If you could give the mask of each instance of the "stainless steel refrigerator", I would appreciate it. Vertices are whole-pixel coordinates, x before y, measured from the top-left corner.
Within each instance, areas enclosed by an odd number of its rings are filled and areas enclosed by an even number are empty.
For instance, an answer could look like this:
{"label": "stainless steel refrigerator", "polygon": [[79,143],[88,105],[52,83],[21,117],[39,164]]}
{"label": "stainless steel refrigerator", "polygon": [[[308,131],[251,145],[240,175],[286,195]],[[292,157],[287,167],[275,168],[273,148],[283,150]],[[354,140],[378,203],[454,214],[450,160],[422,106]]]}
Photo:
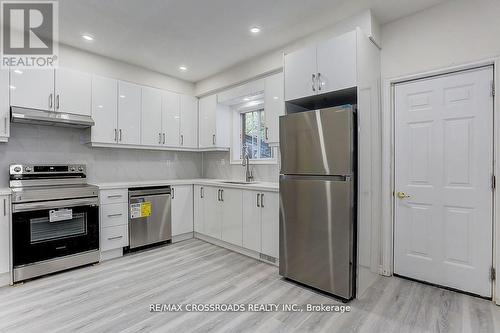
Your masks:
{"label": "stainless steel refrigerator", "polygon": [[355,287],[355,196],[356,152],[355,143],[355,105],[344,106],[290,114],[280,117],[280,139],[281,161],[280,184],[280,275],[348,300],[354,297]]}

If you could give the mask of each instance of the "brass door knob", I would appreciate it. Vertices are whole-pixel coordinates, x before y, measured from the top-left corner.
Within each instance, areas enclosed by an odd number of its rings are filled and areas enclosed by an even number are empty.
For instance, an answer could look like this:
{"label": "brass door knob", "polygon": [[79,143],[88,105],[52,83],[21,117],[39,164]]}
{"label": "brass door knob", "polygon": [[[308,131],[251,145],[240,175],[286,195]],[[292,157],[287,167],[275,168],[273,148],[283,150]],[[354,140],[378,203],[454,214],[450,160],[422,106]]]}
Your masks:
{"label": "brass door knob", "polygon": [[408,195],[404,192],[397,192],[397,197],[400,199],[410,198],[410,195]]}

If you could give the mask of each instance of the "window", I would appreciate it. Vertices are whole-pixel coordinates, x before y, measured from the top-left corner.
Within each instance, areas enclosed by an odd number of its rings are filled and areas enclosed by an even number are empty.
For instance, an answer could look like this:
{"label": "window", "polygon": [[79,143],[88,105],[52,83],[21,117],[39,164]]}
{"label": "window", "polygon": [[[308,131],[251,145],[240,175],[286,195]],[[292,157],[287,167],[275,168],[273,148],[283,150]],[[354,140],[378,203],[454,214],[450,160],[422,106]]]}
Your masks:
{"label": "window", "polygon": [[266,133],[265,116],[264,109],[259,109],[257,110],[249,111],[240,113],[241,117],[241,144],[240,159],[244,159],[245,151],[248,155],[249,159],[273,159],[272,150],[268,143],[265,142]]}

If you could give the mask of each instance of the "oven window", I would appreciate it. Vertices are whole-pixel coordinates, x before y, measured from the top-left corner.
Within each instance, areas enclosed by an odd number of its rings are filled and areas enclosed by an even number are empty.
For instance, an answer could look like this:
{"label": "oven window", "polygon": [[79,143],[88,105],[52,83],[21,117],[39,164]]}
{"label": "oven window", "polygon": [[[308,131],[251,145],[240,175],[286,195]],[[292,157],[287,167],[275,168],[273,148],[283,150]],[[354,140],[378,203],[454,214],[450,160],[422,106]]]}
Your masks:
{"label": "oven window", "polygon": [[79,213],[74,213],[70,219],[50,222],[49,216],[37,217],[30,218],[31,243],[35,243],[50,240],[59,239],[76,236],[87,235],[87,212],[81,212]]}

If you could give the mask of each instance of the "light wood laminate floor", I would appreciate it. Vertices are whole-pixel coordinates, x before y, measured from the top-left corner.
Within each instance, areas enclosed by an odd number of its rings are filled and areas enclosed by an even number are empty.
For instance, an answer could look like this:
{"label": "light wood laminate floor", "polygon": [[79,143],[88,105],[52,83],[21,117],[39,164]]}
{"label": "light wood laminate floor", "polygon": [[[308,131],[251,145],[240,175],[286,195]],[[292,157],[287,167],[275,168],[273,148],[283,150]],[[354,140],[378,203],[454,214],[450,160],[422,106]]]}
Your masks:
{"label": "light wood laminate floor", "polygon": [[500,332],[500,308],[488,301],[398,278],[382,278],[361,298],[348,303],[352,308],[350,313],[270,312],[215,313],[211,312],[183,313],[168,312],[154,313],[149,311],[150,303],[255,303],[342,304],[332,298],[280,278],[275,267],[195,239],[131,255],[104,263],[38,279],[21,285],[0,288],[0,332],[180,332],[443,332]]}

